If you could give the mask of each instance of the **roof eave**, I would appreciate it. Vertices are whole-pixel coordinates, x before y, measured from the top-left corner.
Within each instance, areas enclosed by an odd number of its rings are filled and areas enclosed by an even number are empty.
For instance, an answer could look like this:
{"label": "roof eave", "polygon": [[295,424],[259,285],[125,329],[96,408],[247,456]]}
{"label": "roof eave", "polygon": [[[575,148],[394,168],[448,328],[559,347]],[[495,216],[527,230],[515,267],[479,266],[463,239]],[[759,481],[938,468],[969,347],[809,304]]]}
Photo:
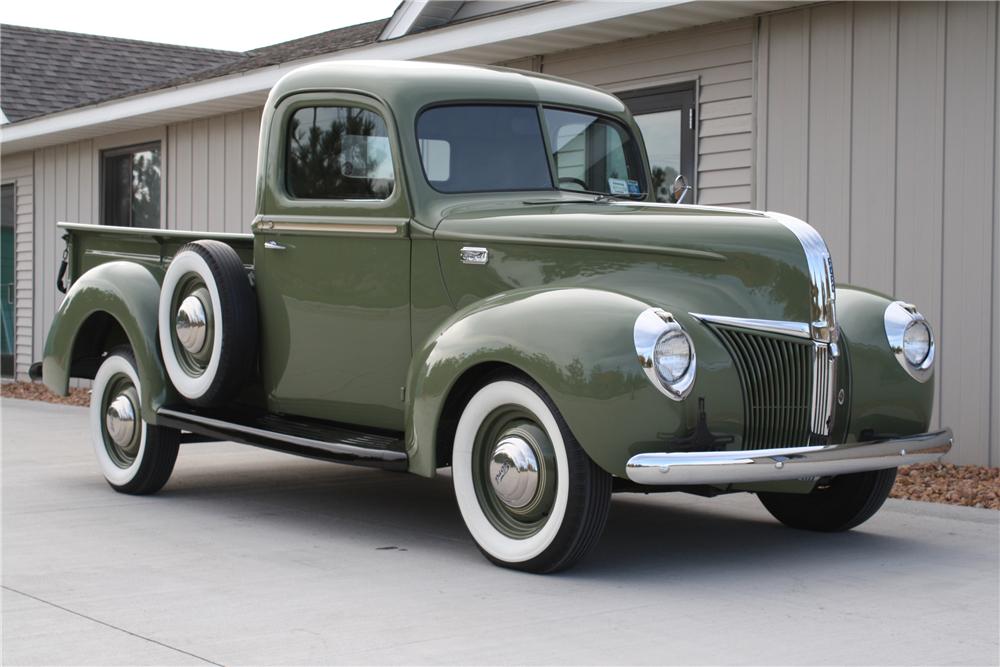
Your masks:
{"label": "roof eave", "polygon": [[[692,0],[627,1],[615,2],[548,3],[399,38],[223,77],[132,96],[3,126],[0,130],[0,142],[6,154],[123,131],[176,122],[262,105],[271,87],[288,71],[305,64],[338,59],[426,59],[473,64],[487,64],[645,35],[787,8],[793,3],[782,0],[720,1]],[[594,24],[607,28],[598,35]]]}

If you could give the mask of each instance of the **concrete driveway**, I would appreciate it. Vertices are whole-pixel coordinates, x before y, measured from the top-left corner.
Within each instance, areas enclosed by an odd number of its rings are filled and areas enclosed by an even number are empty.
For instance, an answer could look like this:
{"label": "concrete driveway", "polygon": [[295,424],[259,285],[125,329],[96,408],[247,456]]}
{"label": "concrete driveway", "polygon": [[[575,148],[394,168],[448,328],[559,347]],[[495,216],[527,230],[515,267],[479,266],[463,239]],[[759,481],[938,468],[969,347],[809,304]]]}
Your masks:
{"label": "concrete driveway", "polygon": [[497,569],[481,557],[462,525],[447,476],[429,480],[305,460],[226,443],[191,444],[183,447],[171,482],[157,496],[140,498],[117,495],[101,479],[85,433],[87,410],[6,399],[2,407],[3,664],[485,663],[674,664],[997,664],[998,656],[1000,512],[892,500],[873,520],[849,534],[821,535],[786,530],[771,519],[752,496],[701,499],[678,494],[615,497],[604,539],[588,559],[570,573],[541,577]]}

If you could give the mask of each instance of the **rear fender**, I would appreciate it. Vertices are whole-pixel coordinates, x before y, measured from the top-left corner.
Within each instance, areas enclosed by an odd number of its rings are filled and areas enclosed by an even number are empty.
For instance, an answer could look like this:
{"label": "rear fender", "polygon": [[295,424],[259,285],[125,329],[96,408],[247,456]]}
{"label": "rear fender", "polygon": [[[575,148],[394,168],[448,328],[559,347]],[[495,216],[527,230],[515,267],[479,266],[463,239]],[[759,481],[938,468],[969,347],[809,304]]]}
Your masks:
{"label": "rear fender", "polygon": [[158,277],[148,268],[126,261],[115,261],[100,265],[88,271],[72,284],[54,319],[46,340],[43,363],[43,383],[57,395],[67,395],[75,351],[93,342],[81,340],[80,335],[88,321],[96,314],[106,313],[123,329],[135,356],[142,384],[140,397],[143,416],[151,423],[156,423],[156,410],[173,397],[159,356],[157,340],[157,312],[160,289]]}

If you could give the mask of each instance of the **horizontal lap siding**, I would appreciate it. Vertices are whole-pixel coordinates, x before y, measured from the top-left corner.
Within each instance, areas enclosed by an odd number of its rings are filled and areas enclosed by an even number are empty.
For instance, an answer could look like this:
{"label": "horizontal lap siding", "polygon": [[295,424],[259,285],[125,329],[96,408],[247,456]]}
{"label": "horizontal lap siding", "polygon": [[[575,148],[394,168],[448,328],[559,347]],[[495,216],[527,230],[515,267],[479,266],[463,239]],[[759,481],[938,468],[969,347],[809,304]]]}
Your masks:
{"label": "horizontal lap siding", "polygon": [[[747,207],[751,205],[752,184],[753,42],[754,25],[752,19],[717,24],[544,56],[541,60],[543,73],[565,77],[620,92],[682,81],[698,81],[697,203]],[[528,61],[518,61],[518,65],[527,68]]]}
{"label": "horizontal lap siding", "polygon": [[888,293],[915,303],[933,323],[940,343],[934,423],[956,429],[955,462],[1000,465],[1000,365],[996,334],[1000,296],[997,231],[998,172],[997,45],[998,20],[996,3],[841,3],[822,5],[762,17],[759,39],[756,157],[758,206],[804,217],[825,235],[841,280]]}

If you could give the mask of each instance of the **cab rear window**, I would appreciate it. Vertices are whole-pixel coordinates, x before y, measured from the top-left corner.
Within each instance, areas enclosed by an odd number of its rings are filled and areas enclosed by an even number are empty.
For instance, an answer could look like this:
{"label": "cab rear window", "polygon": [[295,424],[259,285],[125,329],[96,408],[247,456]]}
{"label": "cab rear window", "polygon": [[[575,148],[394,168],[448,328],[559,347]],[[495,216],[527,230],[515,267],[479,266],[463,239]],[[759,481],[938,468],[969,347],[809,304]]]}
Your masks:
{"label": "cab rear window", "polygon": [[315,106],[296,110],[289,121],[286,150],[286,188],[289,196],[300,199],[387,199],[394,189],[394,174],[387,127],[381,115],[366,109],[342,106]]}

